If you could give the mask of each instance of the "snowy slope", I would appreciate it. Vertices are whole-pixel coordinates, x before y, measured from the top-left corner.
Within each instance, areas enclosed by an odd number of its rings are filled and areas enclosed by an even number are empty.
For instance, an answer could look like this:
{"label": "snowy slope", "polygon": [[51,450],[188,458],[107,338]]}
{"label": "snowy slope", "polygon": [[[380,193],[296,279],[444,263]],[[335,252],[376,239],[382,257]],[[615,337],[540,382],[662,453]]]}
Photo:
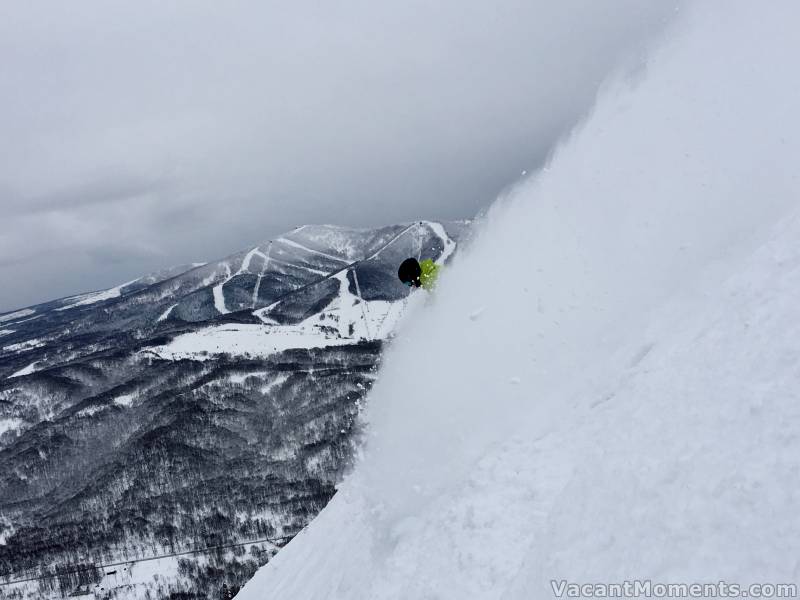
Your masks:
{"label": "snowy slope", "polygon": [[635,579],[663,582],[783,583],[800,581],[800,522],[796,510],[800,476],[800,303],[800,216],[800,117],[800,76],[791,59],[800,51],[794,29],[800,10],[789,0],[762,5],[741,0],[727,3],[697,2],[683,13],[668,40],[653,52],[636,81],[609,85],[589,119],[554,156],[549,167],[494,206],[480,240],[444,276],[435,302],[396,340],[369,400],[370,436],[359,465],[321,515],[250,582],[237,599],[553,598],[550,580],[615,583]]}

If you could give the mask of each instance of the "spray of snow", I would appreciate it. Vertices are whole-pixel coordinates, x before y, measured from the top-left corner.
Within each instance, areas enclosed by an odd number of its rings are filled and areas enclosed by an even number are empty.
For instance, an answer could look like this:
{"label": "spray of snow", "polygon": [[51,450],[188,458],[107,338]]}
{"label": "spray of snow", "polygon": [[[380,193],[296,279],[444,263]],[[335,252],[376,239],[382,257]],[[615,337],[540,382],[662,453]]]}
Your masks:
{"label": "spray of snow", "polygon": [[800,73],[788,59],[800,51],[795,29],[800,8],[789,0],[760,4],[737,0],[720,9],[713,1],[693,3],[635,81],[619,81],[606,87],[590,117],[556,153],[548,167],[495,205],[475,246],[443,274],[434,304],[419,312],[388,353],[367,412],[370,435],[361,462],[326,510],[236,596],[246,600],[273,598],[552,598],[550,580],[785,581],[797,580],[800,545],[795,496],[800,484],[800,414],[796,388],[799,351],[800,220],[790,216],[800,201],[800,117]]}

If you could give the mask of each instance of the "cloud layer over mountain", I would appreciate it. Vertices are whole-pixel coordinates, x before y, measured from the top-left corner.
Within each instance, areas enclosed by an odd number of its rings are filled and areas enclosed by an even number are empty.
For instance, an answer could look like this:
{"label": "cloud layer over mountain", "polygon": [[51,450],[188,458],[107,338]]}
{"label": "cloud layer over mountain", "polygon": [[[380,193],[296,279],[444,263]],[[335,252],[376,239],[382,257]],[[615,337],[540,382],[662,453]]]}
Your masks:
{"label": "cloud layer over mountain", "polygon": [[469,217],[525,169],[536,168],[560,134],[586,110],[609,69],[649,37],[676,10],[673,2],[645,7],[635,0],[542,2],[516,0],[377,3],[354,0],[336,3],[215,2],[141,2],[124,7],[91,0],[76,5],[42,1],[7,6],[0,22],[0,209],[0,311],[91,288],[105,287],[170,264],[218,257],[303,222],[330,222],[357,226],[420,218]]}

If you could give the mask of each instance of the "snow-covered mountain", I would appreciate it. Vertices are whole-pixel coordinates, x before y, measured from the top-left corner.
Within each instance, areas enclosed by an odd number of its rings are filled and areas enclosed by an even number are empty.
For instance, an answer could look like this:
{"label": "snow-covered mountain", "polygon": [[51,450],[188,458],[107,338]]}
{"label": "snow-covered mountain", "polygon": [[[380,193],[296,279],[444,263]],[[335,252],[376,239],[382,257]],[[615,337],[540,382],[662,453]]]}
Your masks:
{"label": "snow-covered mountain", "polygon": [[[0,591],[21,598],[55,598],[82,590],[103,598],[167,598],[173,593],[216,600],[224,584],[234,590],[325,505],[352,456],[362,400],[374,381],[382,346],[416,298],[396,278],[397,265],[408,256],[448,261],[469,224],[419,222],[370,230],[353,230],[329,226],[306,226],[217,262],[183,267],[138,279],[111,289],[45,303],[0,316],[0,572],[0,583],[58,573],[62,575],[0,587]],[[213,554],[179,555],[185,551],[226,545]],[[165,555],[161,561],[129,562]]]}
{"label": "snow-covered mountain", "polygon": [[[492,209],[485,228],[442,278],[434,305],[411,324],[384,357],[381,377],[370,394],[364,455],[324,511],[246,586],[236,600],[482,599],[543,599],[559,597],[646,597],[621,586],[651,583],[650,597],[700,597],[692,584],[707,584],[702,597],[746,597],[727,586],[799,584],[800,522],[796,513],[800,484],[800,116],[798,4],[790,1],[687,2],[667,40],[654,49],[635,78],[608,85],[591,115],[553,157],[549,165]],[[751,598],[778,593],[776,587],[753,588]],[[409,391],[408,372],[416,374],[421,384]]]}

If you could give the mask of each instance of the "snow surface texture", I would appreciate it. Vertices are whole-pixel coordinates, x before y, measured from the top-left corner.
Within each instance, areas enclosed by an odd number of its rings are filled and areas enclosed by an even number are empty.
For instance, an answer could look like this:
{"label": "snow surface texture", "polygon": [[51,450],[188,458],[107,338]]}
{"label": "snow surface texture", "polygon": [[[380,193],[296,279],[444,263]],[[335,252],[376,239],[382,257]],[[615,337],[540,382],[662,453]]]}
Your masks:
{"label": "snow surface texture", "polygon": [[800,219],[795,212],[800,202],[800,117],[800,72],[794,64],[800,44],[794,30],[800,9],[792,0],[760,4],[739,0],[727,3],[698,2],[682,12],[668,40],[652,54],[636,81],[608,85],[589,119],[553,157],[550,166],[494,205],[481,238],[442,275],[434,303],[409,323],[388,352],[367,411],[370,436],[358,466],[320,516],[249,583],[236,599],[552,598],[551,579],[583,583],[649,579],[666,582],[779,582],[800,580],[800,522],[796,509],[800,484],[800,302]]}

